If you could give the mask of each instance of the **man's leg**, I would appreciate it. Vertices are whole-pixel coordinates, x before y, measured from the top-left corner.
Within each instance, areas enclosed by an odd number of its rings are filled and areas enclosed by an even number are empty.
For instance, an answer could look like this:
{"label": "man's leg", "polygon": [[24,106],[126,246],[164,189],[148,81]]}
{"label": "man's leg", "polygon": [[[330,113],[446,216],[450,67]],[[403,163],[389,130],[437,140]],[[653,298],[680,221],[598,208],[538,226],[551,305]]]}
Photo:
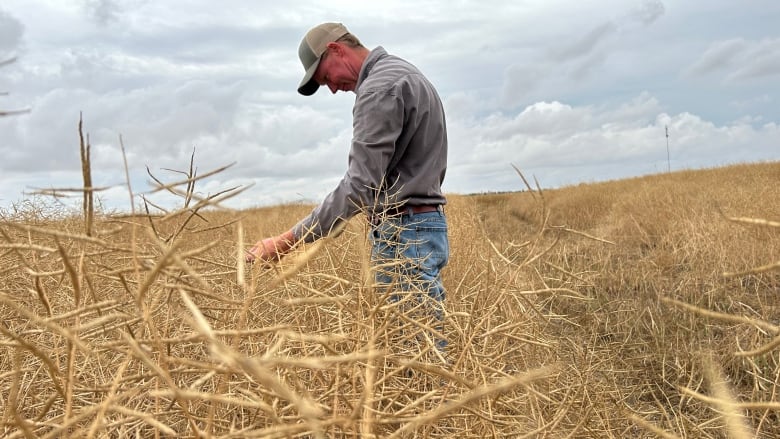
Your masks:
{"label": "man's leg", "polygon": [[[417,289],[428,294],[419,298],[425,313],[432,317],[434,330],[439,334],[443,334],[444,304],[446,295],[441,276],[442,269],[447,265],[449,257],[449,248],[446,218],[442,211],[433,212],[411,215],[403,217],[404,227],[407,231],[407,240],[404,255],[409,262],[410,271],[409,278],[417,284]],[[447,345],[446,339],[441,335],[432,334],[436,347],[443,354]]]}
{"label": "man's leg", "polygon": [[399,218],[389,218],[374,227],[371,234],[372,248],[372,262],[375,266],[378,292],[389,292],[391,301],[396,302],[401,301],[401,310],[417,309],[415,313],[424,320],[431,320],[431,327],[437,332],[431,335],[438,350],[443,353],[447,344],[446,340],[441,336],[443,328],[445,291],[441,278],[441,270],[448,263],[449,250],[446,219],[442,211],[415,214],[406,214]]}

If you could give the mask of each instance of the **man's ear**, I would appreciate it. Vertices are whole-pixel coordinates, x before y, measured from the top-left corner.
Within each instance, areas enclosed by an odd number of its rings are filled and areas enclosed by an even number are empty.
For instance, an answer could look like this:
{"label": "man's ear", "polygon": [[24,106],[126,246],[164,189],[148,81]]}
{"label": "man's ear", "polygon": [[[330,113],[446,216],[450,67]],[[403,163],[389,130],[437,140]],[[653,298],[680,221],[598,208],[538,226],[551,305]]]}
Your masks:
{"label": "man's ear", "polygon": [[343,53],[343,48],[339,43],[335,42],[331,42],[326,45],[331,53],[336,54],[341,57],[343,56],[344,52]]}

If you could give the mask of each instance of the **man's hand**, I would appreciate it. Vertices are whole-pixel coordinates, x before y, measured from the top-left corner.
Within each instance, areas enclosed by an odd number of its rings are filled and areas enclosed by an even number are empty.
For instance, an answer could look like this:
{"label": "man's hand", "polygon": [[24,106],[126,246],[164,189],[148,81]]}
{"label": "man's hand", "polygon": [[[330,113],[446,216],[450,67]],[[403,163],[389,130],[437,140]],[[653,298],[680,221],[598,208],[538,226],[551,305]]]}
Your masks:
{"label": "man's hand", "polygon": [[291,230],[280,235],[264,239],[257,242],[248,252],[245,258],[246,263],[251,263],[257,260],[268,262],[279,260],[287,252],[292,248],[295,241],[296,240]]}

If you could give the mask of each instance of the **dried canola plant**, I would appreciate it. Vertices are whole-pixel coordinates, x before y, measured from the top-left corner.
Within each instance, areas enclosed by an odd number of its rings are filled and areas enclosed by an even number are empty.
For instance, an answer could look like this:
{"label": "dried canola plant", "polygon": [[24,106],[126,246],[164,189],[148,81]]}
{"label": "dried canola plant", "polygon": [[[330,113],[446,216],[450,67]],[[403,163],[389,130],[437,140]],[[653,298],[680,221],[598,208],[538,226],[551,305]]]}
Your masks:
{"label": "dried canola plant", "polygon": [[[558,191],[533,190],[497,196],[452,196],[448,209],[453,258],[444,275],[448,293],[444,334],[450,343],[444,361],[432,353],[430,335],[436,329],[416,315],[409,301],[393,302],[373,284],[364,221],[353,219],[338,238],[318,241],[276,264],[247,266],[242,261],[246,235],[266,235],[310,209],[296,205],[237,212],[219,208],[220,203],[241,191],[236,188],[199,199],[193,185],[214,172],[197,175],[191,163],[182,180],[167,184],[156,178],[158,189],[181,196],[184,208],[162,212],[146,197],[143,215],[95,215],[92,236],[86,235],[83,217],[66,215],[38,220],[4,215],[0,229],[0,436],[12,438],[39,437],[452,437],[774,437],[777,433],[778,350],[769,292],[778,285],[776,269],[757,262],[744,270],[725,267],[712,277],[697,277],[713,283],[694,295],[694,276],[678,272],[706,266],[711,251],[734,252],[725,241],[711,249],[699,223],[672,240],[657,219],[638,217],[632,205],[692,206],[672,198],[671,191],[643,189],[644,180]],[[766,300],[751,318],[713,296],[735,282]],[[721,350],[721,324],[736,331],[742,351]],[[755,239],[777,243],[772,222]],[[640,191],[646,199],[612,197],[611,192]],[[691,221],[678,207],[668,221]],[[751,298],[730,291],[737,302],[747,305]]]}
{"label": "dried canola plant", "polygon": [[[431,352],[428,335],[435,329],[411,316],[415,310],[387,300],[387,294],[374,290],[361,221],[353,221],[338,240],[322,240],[276,265],[248,267],[243,264],[244,230],[274,227],[254,220],[263,216],[212,209],[235,191],[219,199],[205,198],[174,212],[144,215],[95,217],[92,236],[85,233],[80,217],[67,217],[39,224],[7,219],[2,224],[3,289],[0,293],[2,346],[3,436],[10,437],[182,436],[187,437],[404,437],[422,434],[434,436],[465,430],[475,437],[492,432],[529,430],[539,427],[531,414],[516,418],[524,406],[546,404],[548,398],[533,387],[557,373],[556,365],[542,361],[520,361],[527,346],[546,346],[534,333],[533,320],[523,316],[534,301],[524,296],[494,301],[503,291],[484,297],[468,279],[503,276],[514,282],[526,263],[515,263],[496,253],[485,258],[480,276],[466,275],[450,292],[452,300],[469,308],[448,312],[448,336],[452,347],[445,362]],[[191,169],[185,181],[157,187],[191,199],[194,174]],[[517,322],[497,324],[493,319],[517,312]]]}

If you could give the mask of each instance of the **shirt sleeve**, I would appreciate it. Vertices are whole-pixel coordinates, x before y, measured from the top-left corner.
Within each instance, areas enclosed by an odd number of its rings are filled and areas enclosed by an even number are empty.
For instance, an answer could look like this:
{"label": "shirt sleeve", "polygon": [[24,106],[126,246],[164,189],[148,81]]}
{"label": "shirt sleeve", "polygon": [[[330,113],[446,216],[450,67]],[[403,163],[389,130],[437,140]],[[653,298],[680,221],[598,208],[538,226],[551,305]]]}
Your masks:
{"label": "shirt sleeve", "polygon": [[385,176],[404,124],[404,106],[400,94],[391,89],[362,91],[358,96],[353,111],[353,138],[348,163],[348,170],[334,190],[306,217],[292,228],[297,241],[303,238],[308,243],[327,235],[341,222],[349,219],[365,208],[373,206],[376,201],[377,194],[383,187]]}

